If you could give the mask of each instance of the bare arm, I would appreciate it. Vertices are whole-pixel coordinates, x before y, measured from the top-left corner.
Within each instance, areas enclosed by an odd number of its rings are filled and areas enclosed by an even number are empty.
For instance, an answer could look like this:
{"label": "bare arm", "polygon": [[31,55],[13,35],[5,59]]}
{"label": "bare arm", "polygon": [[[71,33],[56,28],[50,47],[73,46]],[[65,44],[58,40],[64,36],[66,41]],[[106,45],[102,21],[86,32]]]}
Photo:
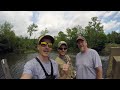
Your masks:
{"label": "bare arm", "polygon": [[102,67],[97,67],[96,70],[96,79],[102,79]]}
{"label": "bare arm", "polygon": [[24,75],[23,73],[20,79],[32,79],[32,75],[30,74],[25,73]]}

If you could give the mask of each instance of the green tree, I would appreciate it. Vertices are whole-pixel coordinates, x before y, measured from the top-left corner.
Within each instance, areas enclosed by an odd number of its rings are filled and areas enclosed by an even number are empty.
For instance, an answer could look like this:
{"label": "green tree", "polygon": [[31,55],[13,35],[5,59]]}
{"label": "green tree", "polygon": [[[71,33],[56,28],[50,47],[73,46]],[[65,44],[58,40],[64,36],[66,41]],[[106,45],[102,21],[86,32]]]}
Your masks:
{"label": "green tree", "polygon": [[[6,45],[5,49],[6,47],[6,50],[11,51],[13,51],[15,46],[15,42],[16,38],[15,40],[16,37],[14,31],[12,29],[13,27],[10,23],[6,22],[1,25],[0,26],[0,43],[4,44],[5,45]],[[4,47],[3,46],[3,48],[4,48]]]}
{"label": "green tree", "polygon": [[68,28],[66,29],[67,35],[68,40],[67,41],[69,48],[70,53],[71,52],[74,51],[78,52],[79,50],[79,49],[75,47],[77,47],[76,40],[78,36],[79,35],[83,35],[84,33],[84,31],[82,27],[78,25],[79,26],[76,26],[70,29],[71,28]]}
{"label": "green tree", "polygon": [[113,43],[120,44],[120,33],[115,32],[117,31],[112,31],[111,33],[107,34],[107,37],[108,43]]}
{"label": "green tree", "polygon": [[105,43],[107,42],[107,38],[105,34],[103,29],[103,25],[101,25],[100,19],[99,21],[97,17],[92,17],[91,19],[92,21],[87,24],[89,25],[85,27],[85,36],[87,40],[88,44],[89,47],[93,48],[99,52],[100,51],[105,47]]}
{"label": "green tree", "polygon": [[28,29],[27,32],[28,33],[29,33],[30,38],[31,36],[33,33],[33,32],[37,31],[36,27],[37,28],[39,27],[37,25],[33,23],[34,24],[28,25],[30,26],[26,29]]}
{"label": "green tree", "polygon": [[54,46],[54,50],[57,50],[58,43],[61,41],[67,41],[67,37],[66,39],[67,35],[65,34],[63,33],[65,32],[60,31],[57,36],[54,36],[55,42],[53,48]]}
{"label": "green tree", "polygon": [[40,33],[41,35],[45,35],[50,32],[48,30],[46,27],[44,31],[43,29]]}

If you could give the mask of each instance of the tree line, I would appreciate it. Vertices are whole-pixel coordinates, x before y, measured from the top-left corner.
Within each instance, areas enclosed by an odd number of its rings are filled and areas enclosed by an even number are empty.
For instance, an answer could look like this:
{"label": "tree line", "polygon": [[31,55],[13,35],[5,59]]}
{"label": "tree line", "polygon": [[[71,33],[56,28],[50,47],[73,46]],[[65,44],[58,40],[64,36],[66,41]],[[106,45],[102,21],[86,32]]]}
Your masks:
{"label": "tree line", "polygon": [[[78,52],[80,50],[77,47],[76,43],[76,39],[78,35],[81,35],[85,37],[88,43],[88,45],[89,47],[94,49],[98,51],[99,53],[104,52],[105,52],[106,48],[107,47],[112,46],[116,46],[120,44],[120,33],[115,32],[117,31],[113,31],[110,33],[106,34],[105,35],[103,26],[104,27],[98,18],[99,17],[93,17],[92,16],[91,21],[89,21],[87,26],[84,29],[83,27],[79,25],[75,26],[72,28],[67,28],[66,31],[66,35],[63,31],[59,31],[57,35],[53,37],[55,38],[55,42],[53,46],[53,50],[56,51],[57,49],[57,45],[59,41],[63,40],[67,42],[68,44],[68,51],[72,53],[74,52]],[[12,25],[8,22],[4,22],[6,23],[0,24],[0,51],[1,53],[14,52],[22,52],[22,53],[28,50],[32,50],[37,51],[36,47],[37,43],[37,39],[36,38],[30,39],[30,38],[33,34],[33,33],[37,31],[38,25],[34,24],[34,23],[28,26],[27,30],[26,28],[28,35],[29,33],[29,37],[17,36],[14,31],[13,29],[13,25]],[[44,35],[50,32],[49,31],[46,27],[45,30],[41,30],[41,31],[40,35]]]}

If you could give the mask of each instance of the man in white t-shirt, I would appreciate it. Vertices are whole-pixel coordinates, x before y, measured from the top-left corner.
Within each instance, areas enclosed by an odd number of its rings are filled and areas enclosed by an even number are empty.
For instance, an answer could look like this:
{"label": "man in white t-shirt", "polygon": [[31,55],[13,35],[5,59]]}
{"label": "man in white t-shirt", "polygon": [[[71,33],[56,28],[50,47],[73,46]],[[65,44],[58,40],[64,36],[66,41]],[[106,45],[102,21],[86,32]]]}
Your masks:
{"label": "man in white t-shirt", "polygon": [[58,79],[59,76],[58,65],[55,61],[49,58],[49,55],[52,49],[53,44],[54,42],[54,38],[52,36],[48,35],[43,35],[45,36],[40,36],[38,41],[38,45],[37,48],[39,52],[37,57],[32,59],[33,60],[29,60],[24,66],[23,75],[22,73],[21,79]]}
{"label": "man in white t-shirt", "polygon": [[77,40],[75,41],[77,41],[77,45],[80,50],[80,51],[76,56],[76,79],[102,79],[102,65],[100,57],[97,52],[98,51],[96,51],[93,49],[91,49],[87,47],[87,43],[86,39],[82,36],[78,36]]}

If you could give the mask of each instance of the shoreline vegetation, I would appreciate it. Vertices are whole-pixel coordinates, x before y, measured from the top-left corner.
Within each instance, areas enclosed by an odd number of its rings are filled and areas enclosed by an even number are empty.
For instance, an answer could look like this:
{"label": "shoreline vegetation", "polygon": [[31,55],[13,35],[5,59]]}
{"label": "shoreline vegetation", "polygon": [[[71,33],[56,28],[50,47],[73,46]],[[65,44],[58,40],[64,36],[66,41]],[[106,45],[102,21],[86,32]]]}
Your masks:
{"label": "shoreline vegetation", "polygon": [[[93,17],[92,16],[91,21],[88,22],[88,25],[83,28],[82,26],[78,25],[71,28],[68,27],[66,30],[66,34],[60,30],[56,36],[54,36],[55,40],[55,43],[53,45],[53,51],[56,51],[57,49],[57,45],[59,41],[63,40],[67,42],[68,46],[68,52],[72,53],[76,53],[80,51],[79,50],[77,47],[76,42],[76,37],[77,39],[78,35],[81,35],[85,37],[88,43],[88,46],[91,48],[95,49],[100,55],[105,56],[110,54],[110,47],[120,47],[120,33],[113,31],[111,33],[105,34],[104,31],[104,27],[100,21],[97,17]],[[34,24],[34,23],[28,26],[28,28],[26,30],[29,36],[30,37],[19,36],[16,35],[13,29],[13,25],[10,23],[6,21],[2,24],[0,22],[0,52],[1,54],[12,53],[28,53],[37,52],[36,45],[37,47],[37,39],[36,37],[32,38],[31,37],[32,36],[34,32],[38,31],[38,25]],[[40,33],[40,35],[45,35],[49,33],[49,31],[46,27],[45,30],[41,30]]]}
{"label": "shoreline vegetation", "polygon": [[[113,47],[120,47],[120,44],[116,44],[112,43],[114,44],[106,44],[104,49],[101,51],[99,53],[100,56],[109,56],[110,54],[110,48]],[[18,54],[22,54],[33,53],[37,53],[37,49],[31,49],[27,50],[23,49],[17,49],[19,50],[14,50],[14,52],[9,52],[5,54],[13,53]],[[79,52],[79,48],[78,51],[75,51],[73,52],[69,50],[68,53],[71,55],[75,55]],[[57,53],[57,49],[55,50],[52,51]],[[2,54],[4,54],[3,52]]]}
{"label": "shoreline vegetation", "polygon": [[[99,53],[100,56],[109,56],[110,54],[110,47],[120,47],[120,44],[113,44],[115,43],[112,44],[108,43],[110,44],[106,44],[104,49],[101,51]],[[1,54],[7,54],[11,53],[22,54],[22,53],[25,54],[29,53],[33,53],[37,52],[37,49],[27,49],[29,50],[21,49],[17,49],[12,52],[8,52],[4,53],[1,52]],[[72,55],[74,55],[79,52],[79,50],[77,51],[73,50],[75,51],[73,52],[69,50],[68,49],[68,53]],[[53,52],[57,52],[57,48],[56,51],[54,48]]]}

